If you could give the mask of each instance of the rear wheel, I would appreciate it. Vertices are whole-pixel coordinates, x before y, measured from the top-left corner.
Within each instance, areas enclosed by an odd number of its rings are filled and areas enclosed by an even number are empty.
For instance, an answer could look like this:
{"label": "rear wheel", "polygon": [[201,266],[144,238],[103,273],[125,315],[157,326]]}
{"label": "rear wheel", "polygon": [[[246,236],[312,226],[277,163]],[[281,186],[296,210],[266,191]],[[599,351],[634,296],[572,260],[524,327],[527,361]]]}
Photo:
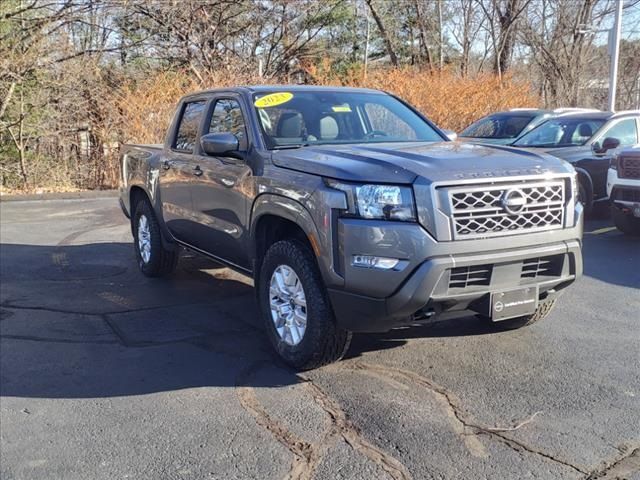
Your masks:
{"label": "rear wheel", "polygon": [[614,206],[612,206],[611,209],[612,217],[616,228],[622,232],[627,235],[636,236],[640,236],[640,218],[637,218],[629,214],[624,214],[621,210]]}
{"label": "rear wheel", "polygon": [[159,277],[170,273],[174,271],[177,265],[178,257],[178,251],[166,249],[163,245],[160,228],[158,221],[152,207],[146,199],[140,199],[136,205],[132,219],[132,228],[134,235],[134,246],[139,266],[143,274],[150,277]]}
{"label": "rear wheel", "polygon": [[352,336],[351,332],[339,328],[336,324],[333,312],[315,259],[310,249],[300,242],[292,240],[284,240],[274,244],[268,249],[261,267],[257,286],[260,306],[268,336],[275,350],[286,363],[299,370],[309,370],[341,359],[347,351]]}
{"label": "rear wheel", "polygon": [[493,322],[487,318],[487,319],[495,328],[507,330],[516,329],[531,325],[547,317],[554,307],[556,299],[540,302],[536,310],[532,314],[507,320],[497,322]]}

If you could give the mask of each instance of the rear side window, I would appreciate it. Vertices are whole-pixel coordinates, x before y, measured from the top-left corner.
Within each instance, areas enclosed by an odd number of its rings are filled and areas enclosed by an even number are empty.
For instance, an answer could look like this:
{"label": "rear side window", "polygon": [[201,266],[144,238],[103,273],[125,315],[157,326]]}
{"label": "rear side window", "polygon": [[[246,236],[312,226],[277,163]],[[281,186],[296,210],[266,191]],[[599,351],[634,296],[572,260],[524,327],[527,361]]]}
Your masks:
{"label": "rear side window", "polygon": [[174,149],[189,153],[193,153],[194,148],[196,141],[200,122],[204,111],[205,101],[198,101],[185,104],[174,144]]}
{"label": "rear side window", "polygon": [[247,151],[247,137],[245,123],[239,103],[233,99],[221,99],[216,102],[210,124],[209,133],[231,133],[238,138],[239,146],[240,151]]}

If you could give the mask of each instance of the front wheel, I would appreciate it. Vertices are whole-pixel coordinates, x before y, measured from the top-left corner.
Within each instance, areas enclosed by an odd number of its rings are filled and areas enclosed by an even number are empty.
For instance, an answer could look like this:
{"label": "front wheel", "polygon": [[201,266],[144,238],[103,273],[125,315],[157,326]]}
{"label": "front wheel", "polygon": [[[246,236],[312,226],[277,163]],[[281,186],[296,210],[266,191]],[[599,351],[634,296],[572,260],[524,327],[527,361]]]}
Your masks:
{"label": "front wheel", "polygon": [[640,236],[640,218],[635,217],[630,214],[626,214],[616,207],[612,205],[611,209],[612,217],[615,225],[617,229],[626,235],[635,236]]}
{"label": "front wheel", "polygon": [[301,243],[293,240],[284,240],[274,244],[268,249],[261,267],[257,287],[261,311],[269,339],[279,356],[289,365],[299,370],[310,370],[341,359],[348,349],[352,333],[338,327],[318,268],[311,250]]}
{"label": "front wheel", "polygon": [[550,300],[540,302],[536,310],[532,314],[507,320],[497,322],[493,322],[489,319],[487,319],[493,326],[499,329],[509,330],[516,329],[531,325],[547,317],[555,306],[556,299]]}

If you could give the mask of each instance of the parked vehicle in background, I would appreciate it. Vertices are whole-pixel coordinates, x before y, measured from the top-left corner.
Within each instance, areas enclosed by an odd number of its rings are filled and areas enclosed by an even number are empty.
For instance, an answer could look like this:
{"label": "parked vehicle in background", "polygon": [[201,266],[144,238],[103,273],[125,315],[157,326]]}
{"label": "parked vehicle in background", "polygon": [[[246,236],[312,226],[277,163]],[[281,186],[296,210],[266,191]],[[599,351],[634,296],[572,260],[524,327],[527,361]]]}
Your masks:
{"label": "parked vehicle in background", "polygon": [[204,254],[253,278],[266,332],[276,352],[288,363],[298,369],[310,369],[343,357],[353,332],[378,332],[437,318],[475,315],[506,328],[519,328],[547,317],[560,293],[581,275],[582,206],[577,201],[576,171],[568,164],[548,155],[451,141],[418,111],[390,94],[366,89],[291,86],[281,87],[257,86],[199,92],[182,98],[163,146],[125,145],[122,152],[121,205],[130,218],[137,261],[144,275],[159,276],[174,270],[180,246]]}
{"label": "parked vehicle in background", "polygon": [[612,217],[617,228],[625,234],[640,235],[640,144],[633,147],[623,149],[612,156],[608,172],[607,187],[607,192],[611,201]]}
{"label": "parked vehicle in background", "polygon": [[460,133],[459,139],[468,142],[501,145],[509,145],[543,122],[558,115],[571,112],[593,112],[598,110],[577,108],[560,108],[552,110],[529,108],[515,108],[508,111],[494,113],[484,117],[471,124]]}
{"label": "parked vehicle in background", "polygon": [[582,112],[561,114],[542,123],[515,141],[511,145],[549,153],[572,164],[578,173],[579,189],[579,198],[589,212],[594,202],[607,199],[607,173],[612,155],[617,147],[634,145],[639,142],[640,132],[640,111],[613,112]]}
{"label": "parked vehicle in background", "polygon": [[514,109],[507,111],[494,113],[484,117],[476,121],[467,127],[459,134],[458,139],[462,141],[491,144],[506,145],[511,143],[525,133],[552,116],[552,112],[547,110],[537,109]]}

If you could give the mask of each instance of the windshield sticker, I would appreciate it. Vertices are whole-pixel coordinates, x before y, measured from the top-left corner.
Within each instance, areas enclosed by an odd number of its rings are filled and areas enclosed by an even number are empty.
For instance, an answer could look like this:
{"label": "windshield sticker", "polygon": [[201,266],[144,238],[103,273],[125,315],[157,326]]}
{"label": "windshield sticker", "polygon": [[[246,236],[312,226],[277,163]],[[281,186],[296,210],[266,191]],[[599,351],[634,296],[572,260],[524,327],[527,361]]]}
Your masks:
{"label": "windshield sticker", "polygon": [[332,107],[333,112],[339,113],[342,112],[348,113],[351,112],[350,106],[347,104],[344,104],[340,105],[336,105]]}
{"label": "windshield sticker", "polygon": [[254,106],[261,108],[266,108],[275,106],[283,104],[289,101],[293,98],[293,94],[289,92],[280,92],[276,93],[269,94],[254,101]]}

